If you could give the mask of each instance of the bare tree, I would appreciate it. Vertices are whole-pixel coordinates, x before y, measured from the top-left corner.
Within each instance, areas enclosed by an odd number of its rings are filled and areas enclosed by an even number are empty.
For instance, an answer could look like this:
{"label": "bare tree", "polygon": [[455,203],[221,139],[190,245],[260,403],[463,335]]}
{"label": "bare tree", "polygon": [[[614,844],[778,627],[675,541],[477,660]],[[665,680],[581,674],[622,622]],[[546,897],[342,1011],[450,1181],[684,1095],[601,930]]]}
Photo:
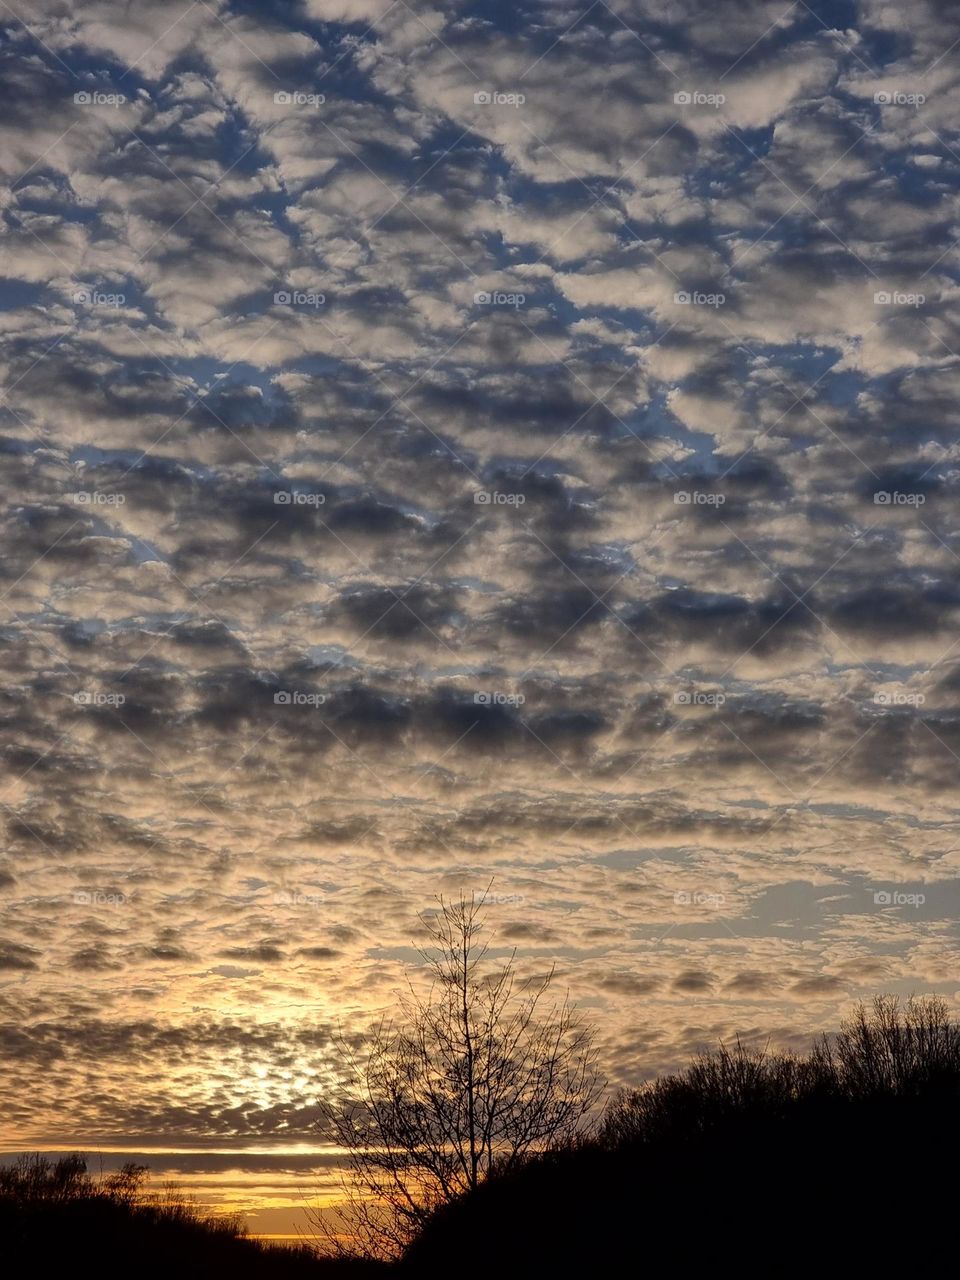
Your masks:
{"label": "bare tree", "polygon": [[[346,1248],[373,1258],[397,1256],[436,1208],[477,1187],[493,1168],[511,1168],[529,1154],[577,1136],[602,1089],[591,1031],[581,1023],[567,1001],[547,1002],[554,971],[536,981],[519,982],[514,965],[515,952],[499,968],[488,960],[488,945],[480,941],[482,897],[461,897],[456,902],[441,900],[437,915],[422,919],[431,941],[420,953],[431,970],[432,984],[426,997],[412,991],[399,1001],[399,1022],[381,1020],[359,1054],[347,1050],[350,1078],[341,1101],[323,1108],[338,1141],[348,1154],[345,1176],[346,1206],[339,1221],[353,1238]],[[325,1233],[336,1248],[337,1233],[327,1223]]]}
{"label": "bare tree", "polygon": [[904,1006],[896,995],[877,995],[869,1008],[861,1003],[835,1036],[821,1038],[813,1054],[821,1078],[829,1079],[834,1090],[845,1095],[864,1098],[886,1095],[905,1097],[930,1090],[940,1084],[953,1091],[960,1071],[960,1025],[952,1022],[946,1002],[940,997],[909,997]]}

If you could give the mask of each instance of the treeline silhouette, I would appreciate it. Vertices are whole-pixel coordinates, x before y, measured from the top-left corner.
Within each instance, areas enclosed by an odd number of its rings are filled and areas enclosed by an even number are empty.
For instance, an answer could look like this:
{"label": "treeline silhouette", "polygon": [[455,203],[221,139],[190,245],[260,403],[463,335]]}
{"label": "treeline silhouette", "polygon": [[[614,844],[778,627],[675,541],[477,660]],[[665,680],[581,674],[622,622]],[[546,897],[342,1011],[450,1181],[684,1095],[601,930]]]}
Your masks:
{"label": "treeline silhouette", "polygon": [[621,1097],[610,1107],[596,1135],[528,1159],[521,1169],[492,1174],[479,1189],[439,1210],[406,1252],[401,1271],[419,1277],[626,1276],[652,1267],[682,1276],[720,1264],[750,1276],[832,1274],[837,1270],[914,1274],[947,1264],[946,1228],[955,1215],[955,1165],[960,1123],[960,1031],[939,999],[911,1000],[905,1007],[892,997],[879,997],[805,1057],[751,1050],[738,1043],[699,1057],[688,1068]]}
{"label": "treeline silhouette", "polygon": [[960,1030],[939,998],[908,1001],[879,997],[804,1055],[774,1053],[734,1044],[697,1057],[687,1068],[615,1098],[594,1130],[506,1163],[493,1163],[481,1182],[432,1210],[397,1262],[318,1257],[314,1250],[272,1247],[246,1237],[240,1222],[203,1211],[169,1188],[149,1193],[140,1165],[94,1180],[81,1157],[24,1157],[0,1173],[0,1238],[6,1260],[42,1274],[271,1277],[404,1276],[448,1279],[628,1276],[653,1267],[681,1277],[720,1264],[750,1276],[831,1274],[836,1271],[913,1274],[950,1265],[945,1229],[955,1213],[954,1166],[960,1129]]}
{"label": "treeline silhouette", "polygon": [[51,1159],[40,1154],[20,1157],[13,1165],[0,1169],[0,1249],[11,1272],[51,1277],[74,1276],[133,1276],[171,1280],[210,1280],[218,1276],[288,1280],[311,1276],[321,1280],[366,1276],[381,1269],[367,1262],[320,1260],[312,1248],[285,1248],[249,1238],[240,1217],[216,1215],[197,1206],[173,1186],[149,1191],[146,1167],[129,1163],[116,1173],[95,1178],[87,1171],[87,1161],[80,1153]]}

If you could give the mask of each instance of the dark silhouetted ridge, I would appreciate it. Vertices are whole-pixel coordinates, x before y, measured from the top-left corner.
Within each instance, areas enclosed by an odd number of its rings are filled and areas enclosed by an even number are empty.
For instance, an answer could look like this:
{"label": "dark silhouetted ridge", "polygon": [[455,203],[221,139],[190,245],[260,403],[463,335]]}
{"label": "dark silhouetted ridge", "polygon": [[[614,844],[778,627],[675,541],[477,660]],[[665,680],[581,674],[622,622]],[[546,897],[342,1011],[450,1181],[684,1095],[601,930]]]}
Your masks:
{"label": "dark silhouetted ridge", "polygon": [[406,1254],[404,1267],[412,1276],[519,1277],[638,1275],[650,1269],[681,1277],[721,1265],[750,1276],[832,1274],[836,1268],[890,1274],[918,1274],[943,1264],[946,1227],[955,1214],[954,1166],[960,1129],[960,1036],[938,1001],[913,1002],[903,1009],[894,1000],[880,999],[805,1058],[724,1049],[615,1102],[595,1139],[533,1158],[519,1171],[492,1177],[474,1193],[438,1212]]}

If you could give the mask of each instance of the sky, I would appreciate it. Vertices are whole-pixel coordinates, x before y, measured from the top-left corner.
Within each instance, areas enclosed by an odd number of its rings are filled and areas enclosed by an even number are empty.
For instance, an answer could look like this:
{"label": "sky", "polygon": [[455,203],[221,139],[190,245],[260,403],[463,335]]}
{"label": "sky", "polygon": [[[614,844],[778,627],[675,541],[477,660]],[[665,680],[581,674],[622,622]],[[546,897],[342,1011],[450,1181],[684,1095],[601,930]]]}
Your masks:
{"label": "sky", "polygon": [[1,247],[0,823],[0,1150],[83,1149],[112,1163],[134,1152],[213,1203],[241,1206],[256,1232],[292,1232],[308,1199],[333,1195],[337,1158],[318,1126],[317,1100],[337,1082],[337,1032],[361,1032],[420,976],[417,921],[443,895],[485,891],[492,950],[532,978],[550,970],[593,1024],[611,1085],[634,1085],[724,1037],[801,1048],[875,992],[958,994],[960,682],[957,400],[960,396],[960,8],[936,0],[811,3],[799,0],[598,0],[592,4],[301,0],[287,3],[0,0]]}

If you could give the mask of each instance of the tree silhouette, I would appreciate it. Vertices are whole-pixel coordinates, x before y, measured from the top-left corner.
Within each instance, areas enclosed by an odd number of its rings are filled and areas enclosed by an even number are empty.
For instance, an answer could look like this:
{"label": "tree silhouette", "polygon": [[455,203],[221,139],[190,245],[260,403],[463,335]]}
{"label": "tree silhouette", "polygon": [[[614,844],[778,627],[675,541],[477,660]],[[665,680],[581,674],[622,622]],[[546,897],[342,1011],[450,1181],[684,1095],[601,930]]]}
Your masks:
{"label": "tree silhouette", "polygon": [[960,1073],[960,1026],[951,1021],[946,1003],[938,997],[909,998],[904,1004],[893,995],[879,995],[868,1005],[860,1004],[833,1035],[819,1037],[810,1054],[803,1056],[747,1048],[739,1042],[699,1056],[681,1072],[664,1075],[633,1092],[620,1094],[606,1111],[599,1138],[609,1148],[656,1140],[682,1141],[722,1123],[743,1119],[763,1124],[803,1104],[815,1111],[836,1100],[864,1103],[881,1099],[931,1098],[940,1090],[956,1094]]}
{"label": "tree silhouette", "polygon": [[952,1021],[945,1001],[940,997],[909,998],[904,1006],[895,996],[876,996],[869,1007],[860,1004],[834,1037],[823,1037],[818,1044],[813,1059],[819,1077],[831,1081],[835,1090],[847,1096],[863,1098],[882,1096],[906,1097],[931,1093],[940,1088],[955,1091],[960,1072],[960,1026]]}
{"label": "tree silhouette", "polygon": [[880,996],[845,1020],[837,1032],[820,1038],[809,1054],[782,1053],[737,1042],[700,1055],[678,1072],[658,1077],[613,1102],[602,1125],[587,1140],[535,1156],[507,1175],[487,1178],[477,1191],[439,1209],[406,1252],[399,1274],[420,1280],[545,1276],[621,1276],[641,1272],[654,1247],[661,1250],[672,1273],[683,1276],[715,1270],[718,1256],[729,1246],[737,1250],[738,1270],[747,1276],[809,1276],[824,1271],[873,1275],[921,1274],[941,1266],[945,1240],[930,1224],[948,1224],[955,1216],[955,1187],[949,1171],[960,1137],[960,1029],[942,999]]}
{"label": "tree silhouette", "polygon": [[515,952],[499,967],[491,962],[488,945],[480,940],[483,895],[441,900],[435,917],[420,917],[431,941],[419,952],[433,974],[429,993],[423,998],[412,991],[400,1000],[399,1025],[382,1019],[359,1054],[345,1047],[348,1077],[343,1096],[323,1109],[339,1143],[348,1153],[345,1175],[346,1204],[337,1221],[355,1237],[347,1247],[327,1224],[325,1232],[334,1249],[374,1257],[395,1257],[413,1239],[436,1208],[476,1188],[494,1167],[510,1170],[527,1155],[578,1134],[602,1089],[591,1031],[581,1023],[567,1001],[547,1003],[554,970],[535,982],[519,982],[514,965]]}

